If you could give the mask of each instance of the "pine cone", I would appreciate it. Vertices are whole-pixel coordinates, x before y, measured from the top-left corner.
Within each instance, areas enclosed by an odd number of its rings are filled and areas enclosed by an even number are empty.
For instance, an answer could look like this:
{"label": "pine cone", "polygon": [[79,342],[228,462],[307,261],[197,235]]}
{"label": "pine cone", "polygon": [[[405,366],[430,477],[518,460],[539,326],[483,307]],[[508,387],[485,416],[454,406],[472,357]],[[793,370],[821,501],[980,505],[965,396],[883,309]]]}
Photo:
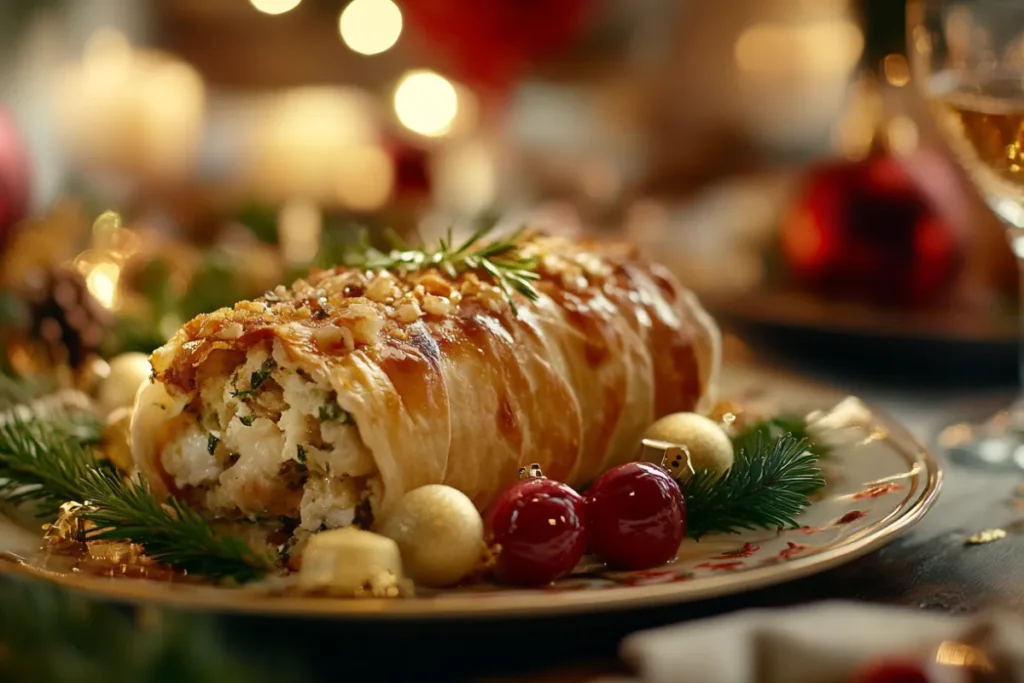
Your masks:
{"label": "pine cone", "polygon": [[113,321],[112,317],[89,292],[84,277],[71,267],[57,266],[46,270],[36,282],[30,283],[25,300],[29,313],[28,334],[32,340],[41,343],[51,362],[57,365],[66,365],[76,371],[97,354],[106,331]]}

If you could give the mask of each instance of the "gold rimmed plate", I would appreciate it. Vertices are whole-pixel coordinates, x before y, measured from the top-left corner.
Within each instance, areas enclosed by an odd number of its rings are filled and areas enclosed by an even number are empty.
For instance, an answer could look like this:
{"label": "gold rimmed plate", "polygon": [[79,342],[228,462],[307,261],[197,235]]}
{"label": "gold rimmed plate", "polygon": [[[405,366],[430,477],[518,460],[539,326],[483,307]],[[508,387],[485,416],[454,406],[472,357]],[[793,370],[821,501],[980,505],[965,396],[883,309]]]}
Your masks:
{"label": "gold rimmed plate", "polygon": [[[197,610],[358,620],[480,618],[553,615],[631,609],[701,600],[755,589],[817,573],[859,557],[887,543],[926,514],[939,493],[942,476],[936,460],[902,425],[868,406],[869,418],[852,439],[835,447],[823,466],[829,485],[799,520],[801,528],[704,537],[700,542],[685,541],[675,562],[652,570],[628,572],[612,572],[595,563],[583,563],[572,576],[539,589],[524,589],[482,584],[441,591],[420,591],[415,597],[391,599],[353,599],[275,595],[263,587],[226,588],[163,580],[97,576],[77,569],[65,557],[40,553],[40,536],[0,517],[0,572],[43,578],[99,597],[134,603],[149,603]],[[731,366],[722,373],[722,396],[760,413],[805,413],[829,410],[846,397],[838,391],[761,369]]]}

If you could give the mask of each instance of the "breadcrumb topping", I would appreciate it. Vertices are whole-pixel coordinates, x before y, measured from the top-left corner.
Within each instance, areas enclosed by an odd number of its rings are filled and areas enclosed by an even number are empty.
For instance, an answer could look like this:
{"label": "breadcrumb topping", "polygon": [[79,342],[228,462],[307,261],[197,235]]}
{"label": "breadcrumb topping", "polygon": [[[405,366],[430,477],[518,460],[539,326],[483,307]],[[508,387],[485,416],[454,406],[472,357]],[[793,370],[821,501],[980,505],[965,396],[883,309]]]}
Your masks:
{"label": "breadcrumb topping", "polygon": [[[312,348],[324,354],[342,354],[364,347],[408,339],[407,327],[420,321],[435,325],[460,316],[483,314],[508,319],[516,318],[502,290],[484,272],[464,271],[454,277],[436,268],[413,272],[367,271],[339,266],[329,271],[313,271],[307,278],[297,280],[289,287],[279,286],[255,301],[246,301],[190,320],[168,343],[153,354],[152,361],[158,380],[189,391],[194,390],[194,369],[216,348],[242,348],[261,338],[302,329]],[[540,235],[526,235],[518,246],[524,256],[539,257],[537,291],[560,302],[566,297],[600,299],[621,272],[622,254],[604,256],[596,245]],[[516,307],[532,305],[516,293]]]}

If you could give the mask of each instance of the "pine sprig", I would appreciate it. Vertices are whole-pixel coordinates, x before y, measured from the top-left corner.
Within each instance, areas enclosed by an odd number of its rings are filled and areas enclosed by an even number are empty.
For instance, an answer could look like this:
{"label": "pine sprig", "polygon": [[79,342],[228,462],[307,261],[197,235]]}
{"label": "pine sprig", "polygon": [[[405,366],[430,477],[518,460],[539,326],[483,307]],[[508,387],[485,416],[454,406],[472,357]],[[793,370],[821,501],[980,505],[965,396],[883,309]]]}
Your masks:
{"label": "pine sprig", "polygon": [[490,223],[477,229],[461,244],[455,245],[451,229],[434,248],[412,248],[392,234],[391,238],[394,248],[385,254],[365,244],[360,251],[348,259],[348,264],[368,270],[383,269],[402,272],[413,272],[430,268],[438,268],[454,279],[460,272],[476,271],[489,277],[500,289],[515,313],[516,309],[513,296],[516,292],[532,302],[540,296],[532,283],[540,277],[535,271],[539,262],[537,258],[522,256],[518,243],[524,231],[520,229],[508,236],[488,242],[484,241],[494,228]]}
{"label": "pine sprig", "polygon": [[204,517],[175,498],[170,498],[163,504],[151,493],[144,478],[127,481],[112,471],[90,468],[82,484],[83,499],[91,506],[81,516],[98,527],[86,535],[91,540],[123,540],[141,544],[150,558],[205,577],[245,582],[261,577],[274,568],[269,557],[259,555],[241,538],[228,535],[218,535]]}
{"label": "pine sprig", "polygon": [[807,441],[808,450],[820,458],[827,458],[831,453],[831,448],[811,436],[807,420],[797,415],[784,414],[759,420],[743,428],[734,439],[737,452],[744,449],[750,450],[757,447],[756,439],[759,437],[765,442],[786,434]]}
{"label": "pine sprig", "polygon": [[19,377],[0,371],[0,408],[5,410],[19,405],[26,404],[52,390],[50,383],[44,381]]}
{"label": "pine sprig", "polygon": [[51,420],[14,418],[0,428],[0,499],[19,504],[31,502],[50,512],[65,501],[77,501],[86,505],[80,516],[97,526],[87,533],[90,540],[124,540],[140,544],[151,558],[193,573],[216,579],[232,579],[242,582],[260,577],[273,569],[272,559],[257,553],[240,538],[218,534],[200,514],[173,498],[163,503],[153,494],[144,478],[126,480],[111,468],[95,460],[90,452],[69,433]]}
{"label": "pine sprig", "polygon": [[12,504],[34,503],[42,515],[53,516],[64,502],[77,499],[79,474],[96,464],[74,435],[72,426],[62,418],[40,419],[26,419],[16,416],[0,425],[0,499]]}
{"label": "pine sprig", "polygon": [[768,439],[760,432],[754,432],[738,443],[734,465],[721,476],[709,470],[700,471],[681,484],[687,508],[687,534],[695,538],[711,533],[735,533],[743,530],[789,528],[796,526],[795,518],[810,505],[809,496],[826,484],[817,464],[818,456],[811,450],[808,440],[788,434]]}

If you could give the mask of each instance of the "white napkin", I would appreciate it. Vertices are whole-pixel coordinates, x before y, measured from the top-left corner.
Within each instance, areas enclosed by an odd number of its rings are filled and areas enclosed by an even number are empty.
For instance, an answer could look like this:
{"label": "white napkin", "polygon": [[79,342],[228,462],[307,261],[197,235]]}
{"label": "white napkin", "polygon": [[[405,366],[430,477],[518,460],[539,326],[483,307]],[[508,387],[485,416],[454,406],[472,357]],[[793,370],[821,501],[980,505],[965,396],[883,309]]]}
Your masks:
{"label": "white napkin", "polygon": [[877,657],[899,655],[932,656],[942,642],[968,642],[1011,664],[1019,680],[1024,680],[1024,622],[1013,614],[991,613],[968,617],[953,617],[928,612],[844,602],[827,602],[787,609],[758,609],[638,633],[626,638],[621,647],[621,656],[636,672],[637,678],[601,679],[592,683],[632,682],[657,683],[823,683],[846,681],[859,668]]}

